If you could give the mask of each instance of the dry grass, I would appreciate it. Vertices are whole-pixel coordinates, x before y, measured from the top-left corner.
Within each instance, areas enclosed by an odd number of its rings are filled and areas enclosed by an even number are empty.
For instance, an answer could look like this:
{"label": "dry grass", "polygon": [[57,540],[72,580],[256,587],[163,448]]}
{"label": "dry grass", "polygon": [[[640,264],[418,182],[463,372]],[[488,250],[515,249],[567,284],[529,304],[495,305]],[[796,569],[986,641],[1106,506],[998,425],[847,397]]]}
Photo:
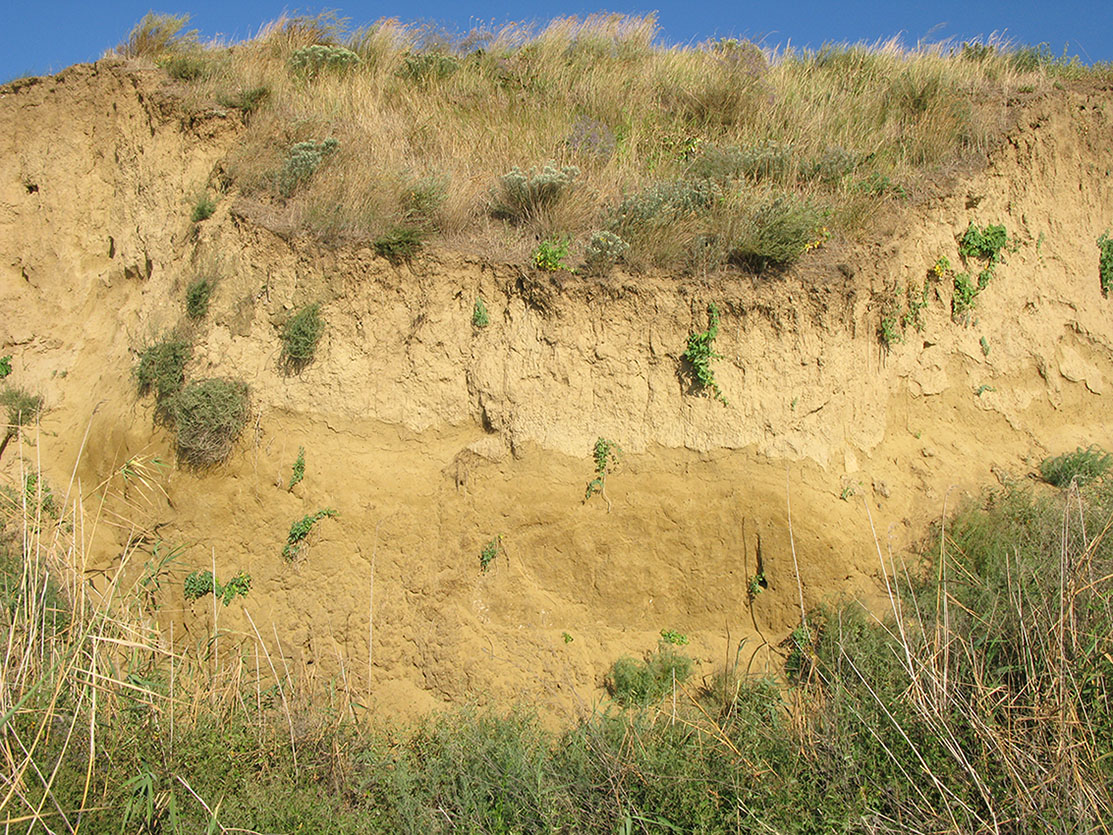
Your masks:
{"label": "dry grass", "polygon": [[[1050,86],[1050,73],[1061,65],[1001,44],[958,49],[943,44],[906,49],[894,40],[869,46],[826,47],[818,52],[762,49],[748,42],[718,41],[691,47],[662,47],[654,17],[597,16],[558,19],[538,30],[513,24],[496,31],[451,35],[389,19],[351,32],[333,18],[282,18],[247,43],[207,48],[191,92],[197,102],[237,102],[254,90],[248,125],[227,163],[238,191],[248,198],[273,204],[288,226],[307,229],[326,239],[375,239],[396,228],[418,225],[453,240],[502,238],[511,251],[544,236],[571,236],[580,254],[593,231],[614,227],[613,215],[624,199],[664,183],[715,182],[713,199],[699,210],[647,218],[634,234],[627,263],[704,269],[727,264],[735,232],[773,192],[788,192],[817,206],[833,233],[855,234],[881,206],[919,188],[956,161],[981,159],[1003,134],[1009,96]],[[501,177],[515,168],[538,168],[550,162],[580,168],[574,197],[492,237],[491,199]],[[296,142],[337,140],[337,149],[283,198],[275,184]],[[293,57],[311,46],[360,58],[321,64],[309,75]]]}

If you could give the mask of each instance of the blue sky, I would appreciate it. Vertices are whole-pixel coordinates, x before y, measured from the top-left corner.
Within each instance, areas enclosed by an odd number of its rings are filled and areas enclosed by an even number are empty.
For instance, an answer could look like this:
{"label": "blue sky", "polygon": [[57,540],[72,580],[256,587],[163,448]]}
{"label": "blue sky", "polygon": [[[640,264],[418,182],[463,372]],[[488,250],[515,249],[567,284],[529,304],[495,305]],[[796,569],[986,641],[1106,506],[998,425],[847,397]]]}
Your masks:
{"label": "blue sky", "polygon": [[[238,40],[252,35],[261,25],[276,18],[285,10],[311,13],[332,8],[357,25],[395,16],[406,21],[439,21],[464,30],[473,25],[517,21],[547,21],[553,17],[604,11],[638,14],[657,11],[663,39],[669,43],[697,42],[713,37],[747,37],[768,45],[820,46],[826,42],[872,42],[899,34],[908,46],[920,41],[961,40],[1001,33],[1017,43],[1048,43],[1056,55],[1066,47],[1086,61],[1113,61],[1113,16],[1109,3],[1068,0],[1053,7],[1050,2],[961,2],[907,3],[860,0],[839,3],[773,0],[757,3],[715,4],[675,0],[602,6],[532,0],[476,0],[468,5],[440,0],[413,0],[405,4],[350,2],[339,5],[285,6],[272,1],[169,0],[153,8],[161,12],[191,15],[191,23],[206,39],[218,34]],[[0,11],[0,81],[27,74],[42,74],[96,58],[121,39],[151,7],[148,2],[113,0],[75,2],[8,0]]]}

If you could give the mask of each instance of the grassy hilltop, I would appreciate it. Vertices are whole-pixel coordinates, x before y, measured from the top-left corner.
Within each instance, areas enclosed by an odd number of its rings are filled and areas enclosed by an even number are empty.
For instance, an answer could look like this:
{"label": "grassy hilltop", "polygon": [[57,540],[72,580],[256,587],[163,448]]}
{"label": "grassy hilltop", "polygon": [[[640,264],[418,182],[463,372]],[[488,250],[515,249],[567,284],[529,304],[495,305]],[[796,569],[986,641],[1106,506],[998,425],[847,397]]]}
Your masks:
{"label": "grassy hilltop", "polygon": [[[154,454],[133,454],[98,486],[49,487],[43,474],[5,458],[18,480],[0,490],[0,815],[6,832],[109,833],[553,833],[1108,832],[1113,802],[1113,458],[1095,446],[1058,457],[949,513],[903,558],[878,544],[870,567],[885,595],[880,614],[848,601],[807,609],[798,567],[788,596],[794,631],[769,651],[779,668],[761,677],[748,668],[738,635],[713,671],[697,678],[688,636],[670,628],[640,657],[617,657],[601,678],[608,696],[556,729],[523,704],[506,710],[470,706],[405,723],[372,715],[370,635],[365,690],[342,656],[337,677],[294,666],[244,607],[250,630],[233,631],[227,606],[252,593],[252,576],[218,569],[217,554],[179,583],[181,547],[135,531],[109,507],[137,507],[163,489]],[[978,43],[905,49],[894,43],[793,52],[730,40],[674,49],[659,45],[654,19],[601,16],[455,36],[390,20],[352,31],[331,16],[283,18],[244,44],[202,44],[185,29],[188,19],[149,14],[110,57],[164,78],[182,112],[237,111],[232,148],[190,205],[190,235],[222,210],[329,248],[354,240],[402,262],[435,245],[556,271],[641,274],[778,273],[835,239],[868,238],[872,221],[983,162],[1006,135],[1014,102],[1076,84],[1111,81],[1111,70],[1052,57],[1045,49]],[[130,384],[157,397],[157,417],[179,422],[224,402],[228,429],[177,442],[184,465],[222,462],[251,418],[246,384],[217,377],[183,387],[192,343],[176,336],[146,348]],[[316,301],[286,317],[275,361],[292,377],[312,359],[325,326]],[[282,582],[300,603],[316,592],[295,562],[315,523],[340,524],[325,507],[294,522],[285,542]],[[43,398],[9,387],[4,399],[9,427],[0,452],[27,444]],[[159,610],[171,596],[207,610],[205,624],[169,637]],[[88,568],[97,525],[132,531],[108,570]],[[605,491],[618,446],[600,436],[586,498]],[[214,284],[202,277],[181,286],[190,321],[205,321]],[[760,563],[737,607],[761,635],[754,599],[775,594]],[[994,265],[1007,240],[973,226],[960,245]],[[708,368],[719,310],[710,304],[708,332],[690,336],[685,360]],[[475,575],[510,561],[498,533],[470,563]],[[306,476],[306,448],[273,487],[285,499]],[[124,269],[98,305],[150,287]],[[1101,235],[1102,292],[1113,286],[1113,248]],[[273,502],[245,479],[235,501]],[[478,297],[471,327],[493,328]],[[706,524],[699,495],[684,510]],[[581,647],[587,636],[562,633],[563,646]]]}
{"label": "grassy hilltop", "polygon": [[1084,76],[1107,77],[1109,70],[1053,58],[1046,49],[977,43],[905,49],[895,41],[871,47],[839,45],[814,51],[772,50],[734,39],[671,49],[660,44],[655,19],[608,16],[560,19],[539,30],[517,25],[456,36],[390,19],[352,31],[331,16],[281,19],[248,43],[203,45],[183,29],[188,18],[147,16],[117,50],[122,55],[152,60],[186,85],[192,106],[238,108],[248,124],[220,179],[199,201],[195,215],[204,215],[222,190],[235,191],[273,224],[330,239],[372,240],[384,255],[407,257],[432,240],[511,259],[532,256],[536,264],[605,270],[617,260],[631,267],[703,272],[728,267],[757,271],[786,266],[832,235],[855,235],[889,202],[905,200],[955,165],[980,162],[1008,128],[1008,101]]}

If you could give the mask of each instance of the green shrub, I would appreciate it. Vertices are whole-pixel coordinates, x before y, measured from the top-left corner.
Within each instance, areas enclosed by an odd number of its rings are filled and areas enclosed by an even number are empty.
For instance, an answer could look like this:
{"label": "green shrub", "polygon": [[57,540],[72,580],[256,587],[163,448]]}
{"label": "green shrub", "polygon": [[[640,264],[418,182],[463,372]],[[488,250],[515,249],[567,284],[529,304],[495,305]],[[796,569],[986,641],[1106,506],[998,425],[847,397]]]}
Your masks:
{"label": "green shrub", "polygon": [[576,179],[580,173],[580,169],[574,166],[558,167],[551,161],[540,169],[533,168],[526,172],[516,167],[500,178],[498,189],[492,199],[490,209],[492,216],[516,223],[524,223],[536,219],[547,210],[556,205],[573,187]]}
{"label": "green shrub", "polygon": [[153,391],[157,401],[160,405],[182,388],[185,379],[184,370],[191,356],[192,347],[189,341],[172,337],[148,346],[141,354],[135,371],[139,394],[143,396]]}
{"label": "green shrub", "polygon": [[1082,485],[1104,474],[1113,463],[1113,456],[1103,450],[1100,446],[1092,445],[1086,449],[1078,448],[1073,452],[1044,459],[1038,468],[1042,479],[1058,487],[1068,486],[1072,481]]}
{"label": "green shrub", "polygon": [[201,320],[207,315],[211,296],[215,288],[215,281],[206,277],[199,277],[189,284],[186,293],[186,311],[189,318],[195,320]]}
{"label": "green shrub", "polygon": [[988,225],[981,229],[971,222],[959,243],[959,253],[964,258],[977,258],[988,261],[991,266],[995,266],[1003,260],[1002,251],[1009,244],[1006,228],[1002,225]]}
{"label": "green shrub", "polygon": [[1113,240],[1106,231],[1098,238],[1097,243],[1099,250],[1099,268],[1100,284],[1103,296],[1107,296],[1113,286]]}
{"label": "green shrub", "polygon": [[681,357],[690,364],[697,386],[704,391],[710,391],[713,397],[726,405],[727,401],[716,381],[710,364],[712,360],[723,358],[714,351],[714,343],[718,336],[719,322],[719,312],[716,304],[712,301],[707,308],[709,323],[707,331],[689,334],[687,346]]}
{"label": "green shrub", "polygon": [[822,225],[822,213],[807,200],[789,194],[781,194],[757,206],[744,220],[740,234],[736,237],[729,253],[729,261],[759,273],[771,268],[783,268],[792,264],[817,241]]}
{"label": "green shrub", "polygon": [[473,326],[477,328],[484,328],[488,326],[490,322],[487,307],[482,297],[477,297],[473,307],[472,322]]}
{"label": "green shrub", "polygon": [[612,231],[624,235],[635,235],[670,225],[684,218],[702,215],[714,205],[720,194],[718,187],[711,180],[676,179],[658,182],[624,198],[620,204],[607,212],[607,223]]}
{"label": "green shrub", "polygon": [[375,239],[373,245],[377,254],[388,259],[392,263],[396,265],[403,261],[411,259],[420,249],[424,240],[424,233],[417,228],[397,227],[386,234]]}
{"label": "green shrub", "polygon": [[567,269],[563,261],[568,256],[570,244],[569,239],[548,238],[540,242],[532,256],[532,260],[535,267],[541,270],[551,272]]}
{"label": "green shrub", "polygon": [[620,237],[612,232],[603,230],[592,233],[585,251],[585,262],[589,271],[596,273],[604,273],[608,271],[619,261],[629,248],[628,244]]}
{"label": "green shrub", "polygon": [[200,468],[218,463],[228,457],[246,425],[250,415],[247,384],[241,381],[219,378],[210,378],[193,382],[166,400],[166,411],[176,431],[176,441],[180,460],[188,466]]}
{"label": "green shrub", "polygon": [[6,355],[0,358],[0,380],[4,379],[12,373],[12,367],[11,365],[12,355]]}
{"label": "green shrub", "polygon": [[323,70],[341,72],[359,65],[361,59],[357,54],[343,47],[332,45],[315,44],[294,50],[288,62],[288,68],[293,75],[306,79],[313,79]]}
{"label": "green shrub", "polygon": [[600,436],[595,443],[593,449],[593,457],[595,476],[588,484],[585,493],[585,502],[597,493],[601,494],[608,503],[608,509],[610,506],[610,502],[606,495],[605,489],[606,477],[618,468],[622,450],[616,443]]}
{"label": "green shrub", "polygon": [[34,420],[42,410],[43,404],[43,399],[41,395],[33,395],[21,388],[9,386],[0,391],[0,407],[5,408],[9,435],[13,434],[24,425]]}
{"label": "green shrub", "polygon": [[313,527],[319,520],[337,516],[337,511],[329,508],[324,508],[313,514],[307,515],[293,523],[288,534],[287,541],[283,548],[282,557],[288,561],[294,561],[303,553],[306,540]]}
{"label": "green shrub", "polygon": [[283,326],[280,335],[282,343],[282,364],[292,372],[300,371],[313,360],[317,346],[324,330],[324,323],[321,317],[319,304],[313,303],[302,308],[292,315]]}
{"label": "green shrub", "polygon": [[206,194],[203,194],[194,206],[191,213],[191,222],[198,223],[207,219],[215,212],[216,206],[216,202]]}
{"label": "green shrub", "polygon": [[319,142],[311,141],[298,142],[291,147],[283,166],[276,178],[276,186],[279,194],[285,198],[291,197],[300,184],[308,180],[328,157],[335,152],[339,145],[337,140],[330,137]]}
{"label": "green shrub", "polygon": [[460,62],[451,55],[433,52],[428,53],[406,54],[403,58],[397,73],[399,77],[411,81],[422,83],[442,80],[454,74],[460,67]]}
{"label": "green shrub", "polygon": [[670,642],[662,640],[655,652],[649,653],[641,660],[623,656],[615,661],[605,679],[606,688],[613,699],[624,707],[646,706],[656,702],[672,691],[673,686],[682,684],[691,674],[693,663],[690,658],[676,651]]}

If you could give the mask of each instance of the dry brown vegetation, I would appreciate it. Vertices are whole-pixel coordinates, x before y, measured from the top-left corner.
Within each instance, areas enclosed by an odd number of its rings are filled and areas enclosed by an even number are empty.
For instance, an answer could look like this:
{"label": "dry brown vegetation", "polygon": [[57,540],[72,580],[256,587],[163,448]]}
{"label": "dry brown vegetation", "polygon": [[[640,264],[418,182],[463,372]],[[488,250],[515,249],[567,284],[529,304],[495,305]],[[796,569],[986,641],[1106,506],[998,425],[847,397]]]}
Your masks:
{"label": "dry brown vegetation", "polygon": [[[544,238],[571,238],[573,259],[582,258],[594,232],[616,232],[629,246],[622,259],[634,269],[654,266],[700,271],[732,265],[757,270],[788,264],[832,234],[855,234],[889,201],[906,199],[954,163],[981,160],[1007,128],[1009,97],[1037,92],[1062,76],[1105,72],[1050,58],[1045,49],[980,43],[903,48],[897,41],[805,51],[763,48],[747,41],[723,40],[682,47],[663,46],[654,17],[597,16],[557,19],[540,30],[518,24],[458,36],[389,19],[353,31],[332,16],[282,18],[245,43],[204,46],[133,33],[121,52],[148,55],[190,86],[194,104],[240,108],[249,124],[226,164],[229,187],[287,229],[306,229],[325,239],[386,239],[404,232],[519,259]],[[499,211],[514,173],[546,198],[516,216]]]}

